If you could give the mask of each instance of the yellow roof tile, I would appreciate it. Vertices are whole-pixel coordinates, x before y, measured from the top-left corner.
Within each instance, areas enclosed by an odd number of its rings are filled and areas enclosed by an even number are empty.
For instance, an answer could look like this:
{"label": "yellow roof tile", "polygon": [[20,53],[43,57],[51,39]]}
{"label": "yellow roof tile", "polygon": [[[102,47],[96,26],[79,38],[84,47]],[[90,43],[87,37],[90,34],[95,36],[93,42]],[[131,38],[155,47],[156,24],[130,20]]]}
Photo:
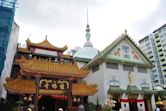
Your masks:
{"label": "yellow roof tile", "polygon": [[[31,80],[24,80],[19,77],[20,78],[14,79],[6,79],[7,83],[5,84],[4,85],[7,91],[11,93],[21,94],[25,94],[25,93],[29,94],[33,94],[36,93],[35,86],[36,88],[35,81]],[[95,94],[97,91],[97,86],[95,85],[88,85],[84,83],[82,84],[73,84],[72,87],[72,95],[88,96],[91,95]],[[52,90],[40,89],[39,92],[39,94],[46,94],[50,95],[63,94],[66,92],[62,90]]]}
{"label": "yellow roof tile", "polygon": [[62,58],[66,58],[71,59],[74,57],[72,55],[64,54],[59,56]]}
{"label": "yellow roof tile", "polygon": [[42,76],[61,76],[78,77],[83,77],[87,76],[88,72],[88,70],[86,69],[79,69],[76,63],[57,63],[42,61],[40,61],[34,58],[35,59],[29,60],[22,60],[26,62],[21,62],[20,65],[22,72],[23,75],[31,75],[33,76],[34,74],[38,74]]}
{"label": "yellow roof tile", "polygon": [[20,52],[31,53],[29,52],[31,51],[26,48],[17,48],[17,51]]}
{"label": "yellow roof tile", "polygon": [[29,39],[29,37],[26,41],[28,48],[30,46],[35,47],[47,49],[59,51],[63,51],[64,53],[65,49],[66,51],[68,47],[65,45],[64,47],[60,48],[53,45],[46,39],[42,42],[38,43],[32,43]]}
{"label": "yellow roof tile", "polygon": [[82,84],[73,84],[72,91],[73,91],[72,94],[75,95],[80,95],[84,96],[89,95],[87,96],[94,95],[97,91],[97,85],[88,85],[84,83]]}

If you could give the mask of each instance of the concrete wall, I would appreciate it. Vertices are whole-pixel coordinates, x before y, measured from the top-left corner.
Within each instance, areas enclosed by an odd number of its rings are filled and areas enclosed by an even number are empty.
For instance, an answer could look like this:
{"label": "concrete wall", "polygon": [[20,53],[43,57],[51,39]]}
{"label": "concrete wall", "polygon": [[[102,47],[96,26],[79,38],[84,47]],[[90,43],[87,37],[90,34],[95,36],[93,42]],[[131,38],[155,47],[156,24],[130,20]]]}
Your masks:
{"label": "concrete wall", "polygon": [[0,84],[1,85],[0,88],[1,89],[0,96],[2,98],[6,98],[6,95],[7,93],[3,86],[4,82],[5,84],[5,79],[6,77],[10,77],[12,65],[13,63],[15,53],[17,48],[18,36],[19,30],[19,26],[14,22],[12,26],[11,34],[9,39],[9,43],[7,49],[6,58],[4,66],[1,77]]}
{"label": "concrete wall", "polygon": [[[120,84],[120,88],[126,90],[127,88],[128,83],[129,85],[128,79],[128,75],[129,71],[125,71],[123,70],[123,66],[122,64],[118,64],[119,69],[112,69],[106,68],[106,62],[104,62],[100,64],[99,70],[93,73],[90,70],[90,73],[88,77],[86,77],[86,82],[87,80],[88,84],[97,84],[98,86],[98,92],[93,96],[89,97],[89,101],[96,103],[97,98],[98,96],[99,104],[103,105],[106,101],[109,96],[108,93],[109,85],[109,81],[112,80],[112,76],[114,76],[116,80],[118,80]],[[150,89],[152,89],[151,78],[150,80],[149,68],[147,73],[142,73],[138,72],[138,70],[136,66],[134,66],[134,70],[135,71],[131,72],[133,76],[133,81],[134,85],[136,85],[140,90],[142,89],[141,84],[141,83],[143,83],[144,78],[149,85],[150,87]],[[154,97],[152,97],[152,105],[153,109],[155,108]],[[127,95],[125,93],[122,95],[122,99],[128,99]],[[143,95],[139,95],[138,98],[139,99],[143,99]]]}

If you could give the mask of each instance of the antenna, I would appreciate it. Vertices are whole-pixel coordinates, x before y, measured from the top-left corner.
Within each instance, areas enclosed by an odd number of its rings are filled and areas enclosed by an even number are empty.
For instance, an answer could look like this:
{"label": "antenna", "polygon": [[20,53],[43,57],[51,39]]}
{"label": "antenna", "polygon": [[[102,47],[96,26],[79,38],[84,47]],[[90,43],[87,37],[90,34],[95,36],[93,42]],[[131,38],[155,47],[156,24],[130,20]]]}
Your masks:
{"label": "antenna", "polygon": [[88,8],[87,11],[87,24],[89,24],[88,17]]}

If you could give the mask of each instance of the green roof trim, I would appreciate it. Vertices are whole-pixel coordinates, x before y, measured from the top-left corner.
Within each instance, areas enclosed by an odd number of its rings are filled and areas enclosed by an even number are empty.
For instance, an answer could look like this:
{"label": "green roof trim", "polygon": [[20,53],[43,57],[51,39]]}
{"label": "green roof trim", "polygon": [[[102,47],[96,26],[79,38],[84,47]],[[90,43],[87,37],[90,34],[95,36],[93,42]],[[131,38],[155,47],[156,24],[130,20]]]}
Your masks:
{"label": "green roof trim", "polygon": [[76,61],[88,63],[91,59],[82,58],[76,57],[73,59]]}
{"label": "green roof trim", "polygon": [[[109,45],[103,50],[94,57],[87,65],[87,67],[91,67],[95,65],[97,63],[99,63],[106,59],[110,59],[108,58],[107,57],[107,56],[109,52],[110,51],[114,48],[123,40],[128,40],[134,47],[142,56],[144,60],[145,64],[144,62],[145,66],[151,67],[155,67],[154,66],[148,58],[141,50],[134,41],[130,38],[128,34],[123,34],[119,37]],[[134,63],[135,62],[139,64],[142,64],[142,61],[141,63],[137,61],[132,62]],[[118,60],[120,59],[115,59]],[[128,61],[131,62],[133,61]]]}
{"label": "green roof trim", "polygon": [[141,65],[149,66],[149,65],[144,63],[143,61],[137,60],[128,59],[128,58],[119,57],[112,55],[108,55],[107,54],[106,59],[111,59],[112,60],[124,62],[136,64]]}
{"label": "green roof trim", "polygon": [[158,93],[152,90],[148,88],[150,87],[142,87],[142,92],[143,90],[144,94],[155,94]]}
{"label": "green roof trim", "polygon": [[121,94],[126,92],[126,91],[122,89],[118,86],[110,86],[108,92],[108,94]]}
{"label": "green roof trim", "polygon": [[128,85],[127,88],[127,93],[132,94],[142,94],[143,92],[143,91],[138,89],[134,84],[134,86],[130,85]]}

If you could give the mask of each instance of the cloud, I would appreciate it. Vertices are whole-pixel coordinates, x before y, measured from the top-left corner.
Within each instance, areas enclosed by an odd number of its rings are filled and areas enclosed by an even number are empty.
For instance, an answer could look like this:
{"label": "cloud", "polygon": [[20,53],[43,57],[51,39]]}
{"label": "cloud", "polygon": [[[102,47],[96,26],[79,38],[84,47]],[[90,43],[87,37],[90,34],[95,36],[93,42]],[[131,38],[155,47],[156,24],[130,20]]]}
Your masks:
{"label": "cloud", "polygon": [[21,22],[25,22],[25,20],[27,24],[32,24],[37,26],[41,28],[54,29],[61,29],[65,30],[66,29],[70,30],[72,28],[70,27],[77,29],[79,25],[80,27],[81,22],[79,21],[83,21],[83,18],[85,18],[86,9],[90,7],[92,8],[95,7],[100,7],[100,6],[102,3],[96,0],[20,0],[19,3],[19,7],[20,7],[17,11],[17,17]]}
{"label": "cloud", "polygon": [[136,41],[143,37],[164,23],[166,17],[165,10],[166,1],[160,0],[117,0],[19,0],[19,7],[16,11],[16,21],[20,26],[20,37],[19,41],[25,41],[29,34],[32,33],[31,38],[35,41],[42,41],[47,33],[49,39],[53,44],[57,45],[57,44],[62,46],[66,44],[70,47],[81,46],[84,44],[85,40],[86,13],[86,10],[89,9],[89,20],[91,31],[91,40],[96,48],[102,49],[108,44],[109,44],[127,29],[129,34]]}
{"label": "cloud", "polygon": [[153,32],[153,31],[161,26],[166,23],[166,11],[165,13],[166,7],[165,8],[166,4],[166,1],[160,0],[157,5],[156,9],[146,17],[141,19],[138,21],[133,23],[132,25],[133,29],[135,29],[137,32],[137,36],[136,40],[138,41],[139,39],[144,37],[149,34]]}

